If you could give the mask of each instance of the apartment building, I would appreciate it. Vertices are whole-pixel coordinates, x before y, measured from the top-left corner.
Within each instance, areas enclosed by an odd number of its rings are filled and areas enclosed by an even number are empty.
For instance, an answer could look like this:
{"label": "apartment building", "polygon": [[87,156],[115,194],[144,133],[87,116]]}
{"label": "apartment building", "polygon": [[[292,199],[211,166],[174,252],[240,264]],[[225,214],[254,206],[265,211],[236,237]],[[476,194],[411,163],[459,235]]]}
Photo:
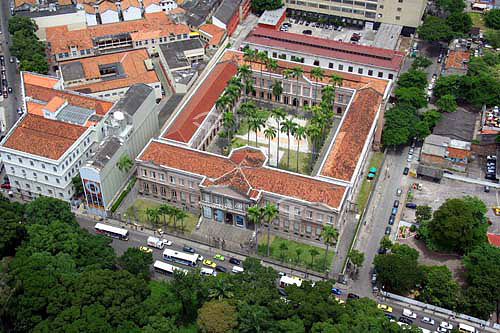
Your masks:
{"label": "apartment building", "polygon": [[[314,67],[298,64],[305,72],[302,78],[290,80],[283,78],[281,72],[298,65],[289,61],[279,60],[277,69],[272,73],[265,71],[260,76],[260,64],[244,62],[241,51],[227,50],[220,61],[198,88],[190,92],[190,96],[177,112],[177,116],[165,125],[159,138],[150,142],[137,159],[137,174],[140,192],[181,207],[199,210],[203,219],[209,223],[224,223],[246,228],[254,228],[246,219],[246,207],[274,203],[280,209],[280,217],[273,222],[273,232],[317,240],[324,225],[332,225],[341,232],[345,223],[344,214],[360,181],[370,148],[373,143],[379,120],[383,115],[383,106],[391,86],[391,80],[368,77],[340,72],[326,71],[325,79],[318,82],[311,81],[310,72]],[[335,73],[343,78],[342,86],[336,88],[336,100],[333,107],[340,112],[341,120],[333,135],[333,139],[317,162],[316,171],[311,177],[269,167],[265,151],[248,147],[233,150],[228,158],[204,151],[222,127],[221,112],[215,108],[215,103],[229,81],[237,73],[238,65],[248,63],[253,71],[255,98],[292,105],[294,97],[302,106],[319,102],[321,86],[328,84],[329,75]],[[281,80],[284,86],[289,85],[288,90],[277,100],[269,93],[272,80]]]}
{"label": "apartment building", "polygon": [[100,121],[112,107],[113,103],[99,99],[61,89],[61,83],[57,78],[22,72],[21,76],[24,99],[24,114],[7,134],[0,146],[0,151],[13,191],[28,197],[42,195],[54,197],[69,201],[74,194],[71,179],[78,174],[78,170],[93,153],[100,134]]}
{"label": "apartment building", "polygon": [[401,68],[405,54],[402,52],[354,44],[285,32],[277,31],[261,27],[255,27],[244,41],[243,44],[253,49],[267,53],[269,57],[277,59],[287,60],[311,66],[366,76],[394,80],[396,79]]}
{"label": "apartment building", "polygon": [[111,1],[102,1],[97,7],[97,11],[99,14],[101,24],[105,24],[116,23],[120,21],[119,12],[119,10],[115,3]]}
{"label": "apartment building", "polygon": [[158,51],[157,46],[161,44],[179,40],[189,39],[189,28],[184,24],[178,24],[169,19],[166,13],[163,12],[144,14],[144,19],[127,22],[122,22],[104,25],[91,26],[86,29],[82,29],[69,31],[66,26],[54,27],[46,29],[47,37],[47,49],[50,55],[48,60],[52,60],[56,66],[58,62],[77,59],[119,51],[144,48],[153,53]]}
{"label": "apartment building", "polygon": [[120,7],[122,14],[123,20],[125,21],[138,20],[142,18],[142,8],[141,3],[137,0],[122,0],[120,3]]}
{"label": "apartment building", "polygon": [[59,65],[61,78],[65,89],[71,90],[87,94],[91,96],[109,99],[115,101],[121,98],[132,85],[142,83],[152,87],[156,99],[163,97],[161,83],[154,69],[150,57],[145,49],[134,50],[91,57],[76,60],[61,62]]}
{"label": "apartment building", "polygon": [[349,24],[358,25],[362,25],[369,23],[376,27],[382,23],[393,24],[403,26],[403,33],[406,35],[413,33],[420,24],[427,2],[424,0],[384,0],[380,1],[374,0],[359,1],[349,0],[322,0],[312,1],[286,0],[285,4],[290,14],[295,15],[311,16],[327,20],[331,18],[339,19]]}
{"label": "apartment building", "polygon": [[236,29],[237,25],[241,22],[248,16],[250,9],[250,0],[223,0],[217,10],[214,14],[212,18],[213,24],[221,28],[226,30],[228,36],[231,36]]}

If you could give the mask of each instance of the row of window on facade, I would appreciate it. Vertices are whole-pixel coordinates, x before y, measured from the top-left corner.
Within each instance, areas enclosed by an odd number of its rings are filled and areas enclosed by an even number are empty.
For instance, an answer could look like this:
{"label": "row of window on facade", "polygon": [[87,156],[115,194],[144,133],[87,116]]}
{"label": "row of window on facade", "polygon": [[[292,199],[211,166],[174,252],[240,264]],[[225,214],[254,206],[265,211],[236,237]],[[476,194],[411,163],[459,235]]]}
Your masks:
{"label": "row of window on facade", "polygon": [[[73,176],[77,174],[78,172],[78,168],[83,164],[82,160],[80,160],[69,170],[67,175],[64,176],[64,181],[66,182]],[[21,169],[21,176],[26,179],[28,175],[25,169]],[[16,173],[16,169],[12,166],[11,165],[10,174],[15,175]],[[44,180],[48,182],[50,182],[50,181],[52,177],[47,176],[49,175],[44,175]],[[38,173],[33,171],[32,174],[32,178],[37,179],[38,179]],[[60,184],[60,180],[59,177],[54,177],[55,180],[57,184]]]}
{"label": "row of window on facade", "polygon": [[[295,95],[299,95],[305,97],[311,98],[311,91],[314,98],[321,100],[321,86],[317,87],[312,87],[308,85],[304,85],[293,83],[283,82],[282,88],[284,93],[291,93]],[[262,87],[272,90],[273,85],[275,81],[273,80],[267,80],[262,78],[260,82]],[[344,95],[340,94],[337,94],[335,100],[336,103],[344,103]],[[258,85],[257,84],[257,77],[252,77],[254,86]]]}
{"label": "row of window on facade", "polygon": [[146,192],[152,193],[155,195],[159,194],[163,197],[167,197],[167,192],[171,193],[170,194],[170,199],[173,200],[189,201],[191,204],[198,203],[199,199],[198,195],[187,193],[180,191],[171,190],[164,186],[159,186],[155,184],[150,184],[146,182],[143,182],[143,190]]}
{"label": "row of window on facade", "polygon": [[[182,178],[177,178],[171,175],[168,178],[170,184],[174,185],[183,186],[183,187],[187,185],[192,189],[194,188],[194,182],[190,180],[186,180]],[[161,181],[165,181],[165,174],[160,172],[152,171],[154,170],[148,171],[147,169],[143,169],[142,172],[142,176],[150,178],[157,179]]]}
{"label": "row of window on facade", "polygon": [[[71,162],[75,159],[76,159],[79,153],[80,148],[77,148],[62,164],[62,170],[64,170],[64,168],[68,167]],[[28,160],[31,167],[37,167],[34,163],[40,164],[41,169],[46,169],[46,164],[42,162],[32,161],[34,160]],[[83,142],[84,147],[85,147],[90,143],[90,139],[88,136]],[[7,154],[5,154],[7,160],[11,161],[12,160],[13,160],[11,155]],[[19,164],[23,164],[23,159],[20,157],[18,157],[17,160]],[[58,172],[58,170],[57,166],[52,166],[52,168],[54,172]],[[87,152],[86,154],[87,158],[89,156],[89,152]],[[90,149],[90,153],[92,153],[92,149]]]}
{"label": "row of window on facade", "polygon": [[[351,73],[355,73],[354,66],[349,66],[342,64],[337,64],[337,68],[335,68],[335,64],[329,61],[328,68],[335,70],[336,69],[340,71],[345,71],[345,67],[347,68],[347,72]],[[305,57],[299,57],[292,55],[290,57],[290,61],[294,62],[305,63]],[[285,54],[279,54],[279,56],[277,52],[272,52],[272,57],[281,59],[286,60],[288,56]],[[358,66],[357,70],[357,74],[363,75],[366,69]],[[370,69],[366,72],[368,76],[374,76],[374,70]],[[313,66],[320,66],[320,60],[317,59],[313,61]],[[384,77],[384,73],[378,70],[377,77],[382,78]],[[387,79],[393,79],[393,74],[388,74]],[[288,91],[284,84],[283,91]],[[338,101],[341,103],[343,102]],[[295,92],[296,94],[296,89]]]}
{"label": "row of window on facade", "polygon": [[[78,51],[74,50],[70,52],[60,53],[57,55],[59,59],[67,58],[72,57],[70,58],[75,57],[78,55]],[[84,50],[80,50],[80,52],[79,52],[81,56],[86,55],[91,55],[91,49],[88,49]]]}
{"label": "row of window on facade", "polygon": [[[31,185],[27,183],[25,183],[25,187],[27,192],[28,190],[28,195],[31,196],[32,196],[31,189]],[[17,192],[21,193],[21,186],[19,182],[17,180],[14,182],[17,189]],[[44,194],[42,189],[40,186],[36,186],[36,190],[37,192],[40,196]],[[47,189],[47,193],[49,196],[53,196],[55,192],[51,189]],[[64,196],[63,192],[58,192],[58,194],[60,198],[64,198]],[[71,195],[71,190],[72,189],[68,190],[68,196]]]}
{"label": "row of window on facade", "polygon": [[[159,37],[158,42],[161,43],[165,43],[171,41],[186,39],[188,38],[188,34],[180,34],[178,35],[172,35],[168,37]],[[136,46],[140,46],[152,44],[152,45],[156,43],[156,39],[152,39],[150,40],[146,40],[134,42]]]}

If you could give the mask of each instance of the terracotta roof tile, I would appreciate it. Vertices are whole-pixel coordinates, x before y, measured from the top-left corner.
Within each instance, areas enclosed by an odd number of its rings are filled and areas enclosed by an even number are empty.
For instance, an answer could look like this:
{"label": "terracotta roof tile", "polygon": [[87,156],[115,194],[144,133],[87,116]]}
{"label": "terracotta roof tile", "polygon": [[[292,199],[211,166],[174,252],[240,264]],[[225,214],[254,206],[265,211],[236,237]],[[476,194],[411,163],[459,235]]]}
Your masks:
{"label": "terracotta roof tile", "polygon": [[445,64],[445,69],[466,69],[466,63],[470,60],[470,56],[469,52],[465,51],[450,51],[447,57]]}
{"label": "terracotta roof tile", "polygon": [[382,98],[378,92],[370,88],[366,88],[357,91],[345,116],[336,137],[332,147],[320,172],[321,175],[345,181],[350,181],[354,173],[357,164],[367,139]]}
{"label": "terracotta roof tile", "polygon": [[176,8],[175,8],[169,11],[169,14],[185,14],[186,12],[187,11],[180,7]]}
{"label": "terracotta roof tile", "polygon": [[118,12],[118,9],[115,3],[108,1],[104,1],[98,5],[98,12],[102,14],[103,13],[109,10],[113,11]]}
{"label": "terracotta roof tile", "polygon": [[195,93],[175,121],[162,136],[165,138],[182,142],[188,142],[202,123],[214,105],[216,101],[225,89],[227,83],[237,72],[237,65],[231,62],[225,62],[217,64]]}
{"label": "terracotta roof tile", "polygon": [[250,33],[245,40],[245,42],[274,47],[282,48],[287,50],[323,56],[335,59],[343,59],[350,62],[376,66],[398,71],[400,70],[405,54],[402,52],[354,44],[291,33],[278,31],[261,27],[256,27]]}
{"label": "terracotta roof tile", "polygon": [[25,96],[28,97],[47,102],[49,102],[53,97],[58,96],[68,101],[68,104],[92,110],[95,110],[98,115],[104,115],[110,110],[114,103],[82,95],[65,91],[47,88],[47,87],[32,85],[34,84],[26,84],[26,82],[24,86],[25,92]]}
{"label": "terracotta roof tile", "polygon": [[448,148],[448,157],[451,158],[455,158],[462,159],[469,158],[471,155],[471,151],[469,151],[461,149],[453,148]]}
{"label": "terracotta roof tile", "polygon": [[[79,84],[80,85],[72,85],[65,89],[73,90],[85,93],[90,93],[110,90],[128,87],[138,83],[150,84],[155,83],[160,81],[157,76],[155,71],[146,69],[145,61],[150,58],[145,48],[132,51],[108,54],[99,56],[84,58],[73,61],[61,62],[60,66],[70,63],[79,62],[82,64],[85,79],[89,80],[100,80],[96,82]],[[123,68],[124,76],[111,80],[101,80],[101,77],[99,66],[112,63],[121,63]]]}
{"label": "terracotta roof tile", "polygon": [[7,139],[3,146],[9,148],[35,155],[44,157],[55,160],[59,159],[85,131],[85,127],[79,126],[45,118],[43,117],[28,113],[19,125]]}
{"label": "terracotta roof tile", "polygon": [[15,0],[15,7],[18,7],[23,5],[24,4],[36,5],[37,4],[37,0]]}
{"label": "terracotta roof tile", "polygon": [[35,74],[26,72],[23,72],[23,80],[24,84],[29,84],[50,88],[54,88],[59,82],[60,81],[56,78],[45,76]]}
{"label": "terracotta roof tile", "polygon": [[143,6],[146,7],[151,6],[149,5],[155,4],[160,5],[161,0],[142,0]]}
{"label": "terracotta roof tile", "polygon": [[199,30],[204,32],[210,35],[212,37],[211,38],[208,44],[211,45],[218,45],[221,41],[225,34],[225,30],[213,24],[205,24],[201,26],[200,26]]}
{"label": "terracotta roof tile", "polygon": [[84,10],[87,14],[93,14],[95,15],[96,13],[96,9],[92,6],[87,4],[83,4],[81,5]]}
{"label": "terracotta roof tile", "polygon": [[495,234],[491,233],[487,233],[488,243],[496,247],[500,247],[500,235]]}
{"label": "terracotta roof tile", "polygon": [[234,163],[241,166],[250,166],[252,167],[263,166],[266,159],[266,156],[258,149],[247,147],[238,149],[233,150],[229,159]]}
{"label": "terracotta roof tile", "polygon": [[139,0],[121,0],[120,5],[122,10],[125,10],[131,7],[140,8],[142,7],[138,1]]}
{"label": "terracotta roof tile", "polygon": [[66,101],[62,98],[58,96],[54,96],[44,107],[44,109],[50,112],[56,112],[65,102]]}
{"label": "terracotta roof tile", "polygon": [[154,141],[149,144],[138,160],[151,161],[157,164],[211,178],[204,181],[202,186],[225,185],[253,199],[257,197],[260,191],[264,191],[315,203],[322,203],[333,208],[339,207],[345,192],[345,187],[307,177],[301,175],[261,166],[254,161],[261,161],[266,156],[253,149],[247,149],[237,150],[229,158],[218,156],[201,151],[197,151],[172,145],[172,144]]}
{"label": "terracotta roof tile", "polygon": [[59,0],[57,1],[60,6],[72,5],[72,3],[73,5],[72,0]]}
{"label": "terracotta roof tile", "polygon": [[50,45],[50,51],[53,53],[62,53],[67,52],[71,46],[76,46],[80,50],[90,49],[93,48],[93,39],[97,37],[109,35],[114,35],[122,33],[130,33],[143,32],[160,31],[165,37],[171,33],[178,34],[189,33],[189,28],[184,24],[176,24],[170,20],[166,13],[162,12],[146,13],[144,19],[124,22],[113,23],[102,25],[91,26],[84,29],[68,31],[67,26],[59,26],[46,28],[46,38]]}

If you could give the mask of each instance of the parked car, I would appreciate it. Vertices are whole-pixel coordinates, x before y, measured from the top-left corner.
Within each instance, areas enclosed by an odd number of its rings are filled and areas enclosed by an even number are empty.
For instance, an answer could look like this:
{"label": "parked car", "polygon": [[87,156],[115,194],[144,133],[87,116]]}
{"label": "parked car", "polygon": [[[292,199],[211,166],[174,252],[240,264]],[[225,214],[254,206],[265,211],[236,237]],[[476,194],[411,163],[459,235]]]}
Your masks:
{"label": "parked car", "polygon": [[1,184],[0,187],[4,189],[11,189],[11,185],[8,183],[3,183],[5,184]]}
{"label": "parked car", "polygon": [[399,198],[400,195],[401,197],[402,191],[399,187],[396,192],[396,194]]}
{"label": "parked car", "polygon": [[413,160],[413,155],[412,154],[408,154],[407,161],[410,162]]}
{"label": "parked car", "polygon": [[434,325],[435,323],[435,322],[432,318],[425,316],[423,317],[422,317],[421,321],[425,323],[430,325]]}
{"label": "parked car", "polygon": [[312,31],[310,30],[303,30],[303,32],[302,33],[306,35],[312,35]]}
{"label": "parked car", "polygon": [[392,307],[385,304],[379,304],[378,303],[377,308],[384,311],[385,312],[391,313],[393,312],[393,308]]}
{"label": "parked car", "polygon": [[349,293],[347,296],[347,298],[352,299],[358,299],[361,298],[357,295],[353,293]]}
{"label": "parked car", "polygon": [[203,262],[202,262],[204,266],[210,267],[212,268],[216,268],[217,265],[215,265],[217,264],[209,260],[203,260]]}
{"label": "parked car", "polygon": [[412,209],[416,209],[417,207],[418,206],[414,203],[407,203],[405,206],[408,208]]}
{"label": "parked car", "polygon": [[392,321],[396,321],[397,319],[398,318],[393,315],[389,314],[386,313],[385,315],[388,319]]}
{"label": "parked car", "polygon": [[145,246],[141,246],[140,245],[139,250],[145,253],[152,253],[153,251],[153,250]]}
{"label": "parked car", "polygon": [[225,267],[218,265],[217,265],[215,269],[220,272],[227,273],[227,269]]}
{"label": "parked car", "polygon": [[340,289],[336,288],[332,287],[334,288],[331,288],[331,292],[336,295],[340,295],[338,296],[342,295],[342,291]]}
{"label": "parked car", "polygon": [[395,220],[395,215],[392,215],[391,213],[388,223],[389,225],[393,225]]}
{"label": "parked car", "polygon": [[396,215],[398,210],[398,208],[397,207],[393,207],[391,213],[392,215]]}
{"label": "parked car", "polygon": [[12,87],[8,87],[8,93],[12,93],[13,91]]}
{"label": "parked car", "polygon": [[225,257],[224,256],[220,254],[216,254],[214,257],[214,259],[221,261],[224,261],[225,259]]}
{"label": "parked car", "polygon": [[191,253],[195,253],[195,252],[194,248],[190,247],[191,246],[184,245],[183,247],[183,251],[186,252]]}
{"label": "parked car", "polygon": [[229,260],[230,263],[236,265],[241,265],[241,261],[238,259],[233,257],[232,256]]}
{"label": "parked car", "polygon": [[485,185],[484,188],[484,192],[490,192],[490,187],[487,185]]}
{"label": "parked car", "polygon": [[405,167],[403,173],[403,175],[408,175],[409,171],[409,168],[407,167]]}
{"label": "parked car", "polygon": [[399,200],[395,200],[393,206],[394,208],[398,208],[399,206]]}
{"label": "parked car", "polygon": [[392,230],[391,227],[386,227],[385,231],[385,235],[390,235]]}
{"label": "parked car", "polygon": [[453,329],[453,325],[447,322],[444,321],[440,323],[440,327],[442,327],[448,330],[452,330]]}
{"label": "parked car", "polygon": [[412,323],[414,322],[410,319],[405,317],[400,317],[398,320],[399,322],[404,323],[410,325],[414,324]]}

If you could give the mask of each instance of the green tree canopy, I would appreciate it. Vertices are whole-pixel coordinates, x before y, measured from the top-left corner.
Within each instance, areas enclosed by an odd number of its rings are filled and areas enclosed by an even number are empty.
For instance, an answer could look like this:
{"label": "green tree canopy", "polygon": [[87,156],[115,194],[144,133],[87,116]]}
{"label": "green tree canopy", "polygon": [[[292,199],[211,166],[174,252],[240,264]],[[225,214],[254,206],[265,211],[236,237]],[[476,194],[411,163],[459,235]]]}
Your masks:
{"label": "green tree canopy", "polygon": [[426,205],[418,205],[416,209],[416,219],[417,223],[421,223],[424,221],[428,221],[432,219],[432,209],[430,206]]}
{"label": "green tree canopy", "polygon": [[494,29],[500,30],[500,9],[492,9],[490,10],[484,14],[484,20],[487,26]]}
{"label": "green tree canopy", "polygon": [[464,36],[468,35],[472,27],[472,20],[468,13],[464,12],[455,12],[450,15],[446,18],[446,22],[453,32],[454,36],[460,36],[460,35]]}
{"label": "green tree canopy", "polygon": [[434,96],[438,98],[445,95],[451,95],[457,98],[457,97],[461,96],[461,92],[462,76],[454,74],[447,76],[439,76],[435,83],[433,90]]}
{"label": "green tree canopy", "polygon": [[34,34],[37,30],[38,28],[34,20],[30,19],[29,17],[21,16],[15,15],[17,16],[13,16],[9,17],[8,22],[8,30],[11,35],[15,34],[16,32],[20,32],[26,35]]}
{"label": "green tree canopy", "polygon": [[146,253],[142,251],[137,248],[128,248],[123,255],[118,258],[117,263],[121,268],[128,271],[134,275],[139,276],[149,280],[150,266],[153,262],[153,258],[151,253]]}
{"label": "green tree canopy", "polygon": [[454,96],[450,94],[447,94],[442,96],[437,100],[436,104],[442,112],[455,112],[456,110],[457,104]]}
{"label": "green tree canopy", "polygon": [[423,107],[427,106],[427,99],[424,90],[420,88],[416,87],[399,87],[393,92],[399,105],[411,106],[417,109],[423,108]]}
{"label": "green tree canopy", "polygon": [[486,238],[487,225],[485,214],[488,211],[485,205],[479,198],[467,196],[462,199],[448,199],[434,212],[433,218],[428,224],[428,238],[426,241],[430,247],[445,251],[450,251],[462,254],[485,242]]}
{"label": "green tree canopy", "polygon": [[494,48],[500,48],[500,30],[488,30],[484,33],[484,37],[489,45],[490,45]]}
{"label": "green tree canopy", "polygon": [[465,2],[462,0],[437,0],[436,5],[444,11],[448,13],[452,13],[461,12],[465,9]]}
{"label": "green tree canopy", "polygon": [[460,288],[455,280],[454,280],[450,271],[446,266],[422,266],[423,276],[421,284],[421,290],[418,297],[420,301],[452,310],[456,309],[459,302]]}
{"label": "green tree canopy", "polygon": [[398,87],[406,88],[410,88],[414,87],[424,90],[427,86],[427,74],[422,71],[414,69],[410,69],[410,70],[400,75],[400,76],[397,82]]}
{"label": "green tree canopy", "polygon": [[418,55],[414,60],[412,64],[412,68],[415,69],[424,69],[428,67],[432,64],[432,61],[426,57],[424,56]]}
{"label": "green tree canopy", "polygon": [[238,326],[237,315],[237,309],[226,301],[213,300],[203,304],[203,305],[198,311],[198,315],[197,322],[201,332],[210,333],[222,333],[231,332]]}
{"label": "green tree canopy", "polygon": [[16,249],[27,236],[25,225],[23,223],[24,205],[15,202],[11,202],[0,194],[0,215],[2,220],[0,224],[0,259],[6,256],[14,256]]}
{"label": "green tree canopy", "polygon": [[282,7],[283,5],[282,1],[280,0],[251,0],[251,8],[252,12],[258,15],[262,14],[265,10],[274,10]]}
{"label": "green tree canopy", "polygon": [[426,40],[430,42],[443,41],[450,41],[453,37],[453,32],[451,27],[447,24],[446,19],[434,16],[427,16],[425,19],[423,24],[417,30],[420,38]]}

